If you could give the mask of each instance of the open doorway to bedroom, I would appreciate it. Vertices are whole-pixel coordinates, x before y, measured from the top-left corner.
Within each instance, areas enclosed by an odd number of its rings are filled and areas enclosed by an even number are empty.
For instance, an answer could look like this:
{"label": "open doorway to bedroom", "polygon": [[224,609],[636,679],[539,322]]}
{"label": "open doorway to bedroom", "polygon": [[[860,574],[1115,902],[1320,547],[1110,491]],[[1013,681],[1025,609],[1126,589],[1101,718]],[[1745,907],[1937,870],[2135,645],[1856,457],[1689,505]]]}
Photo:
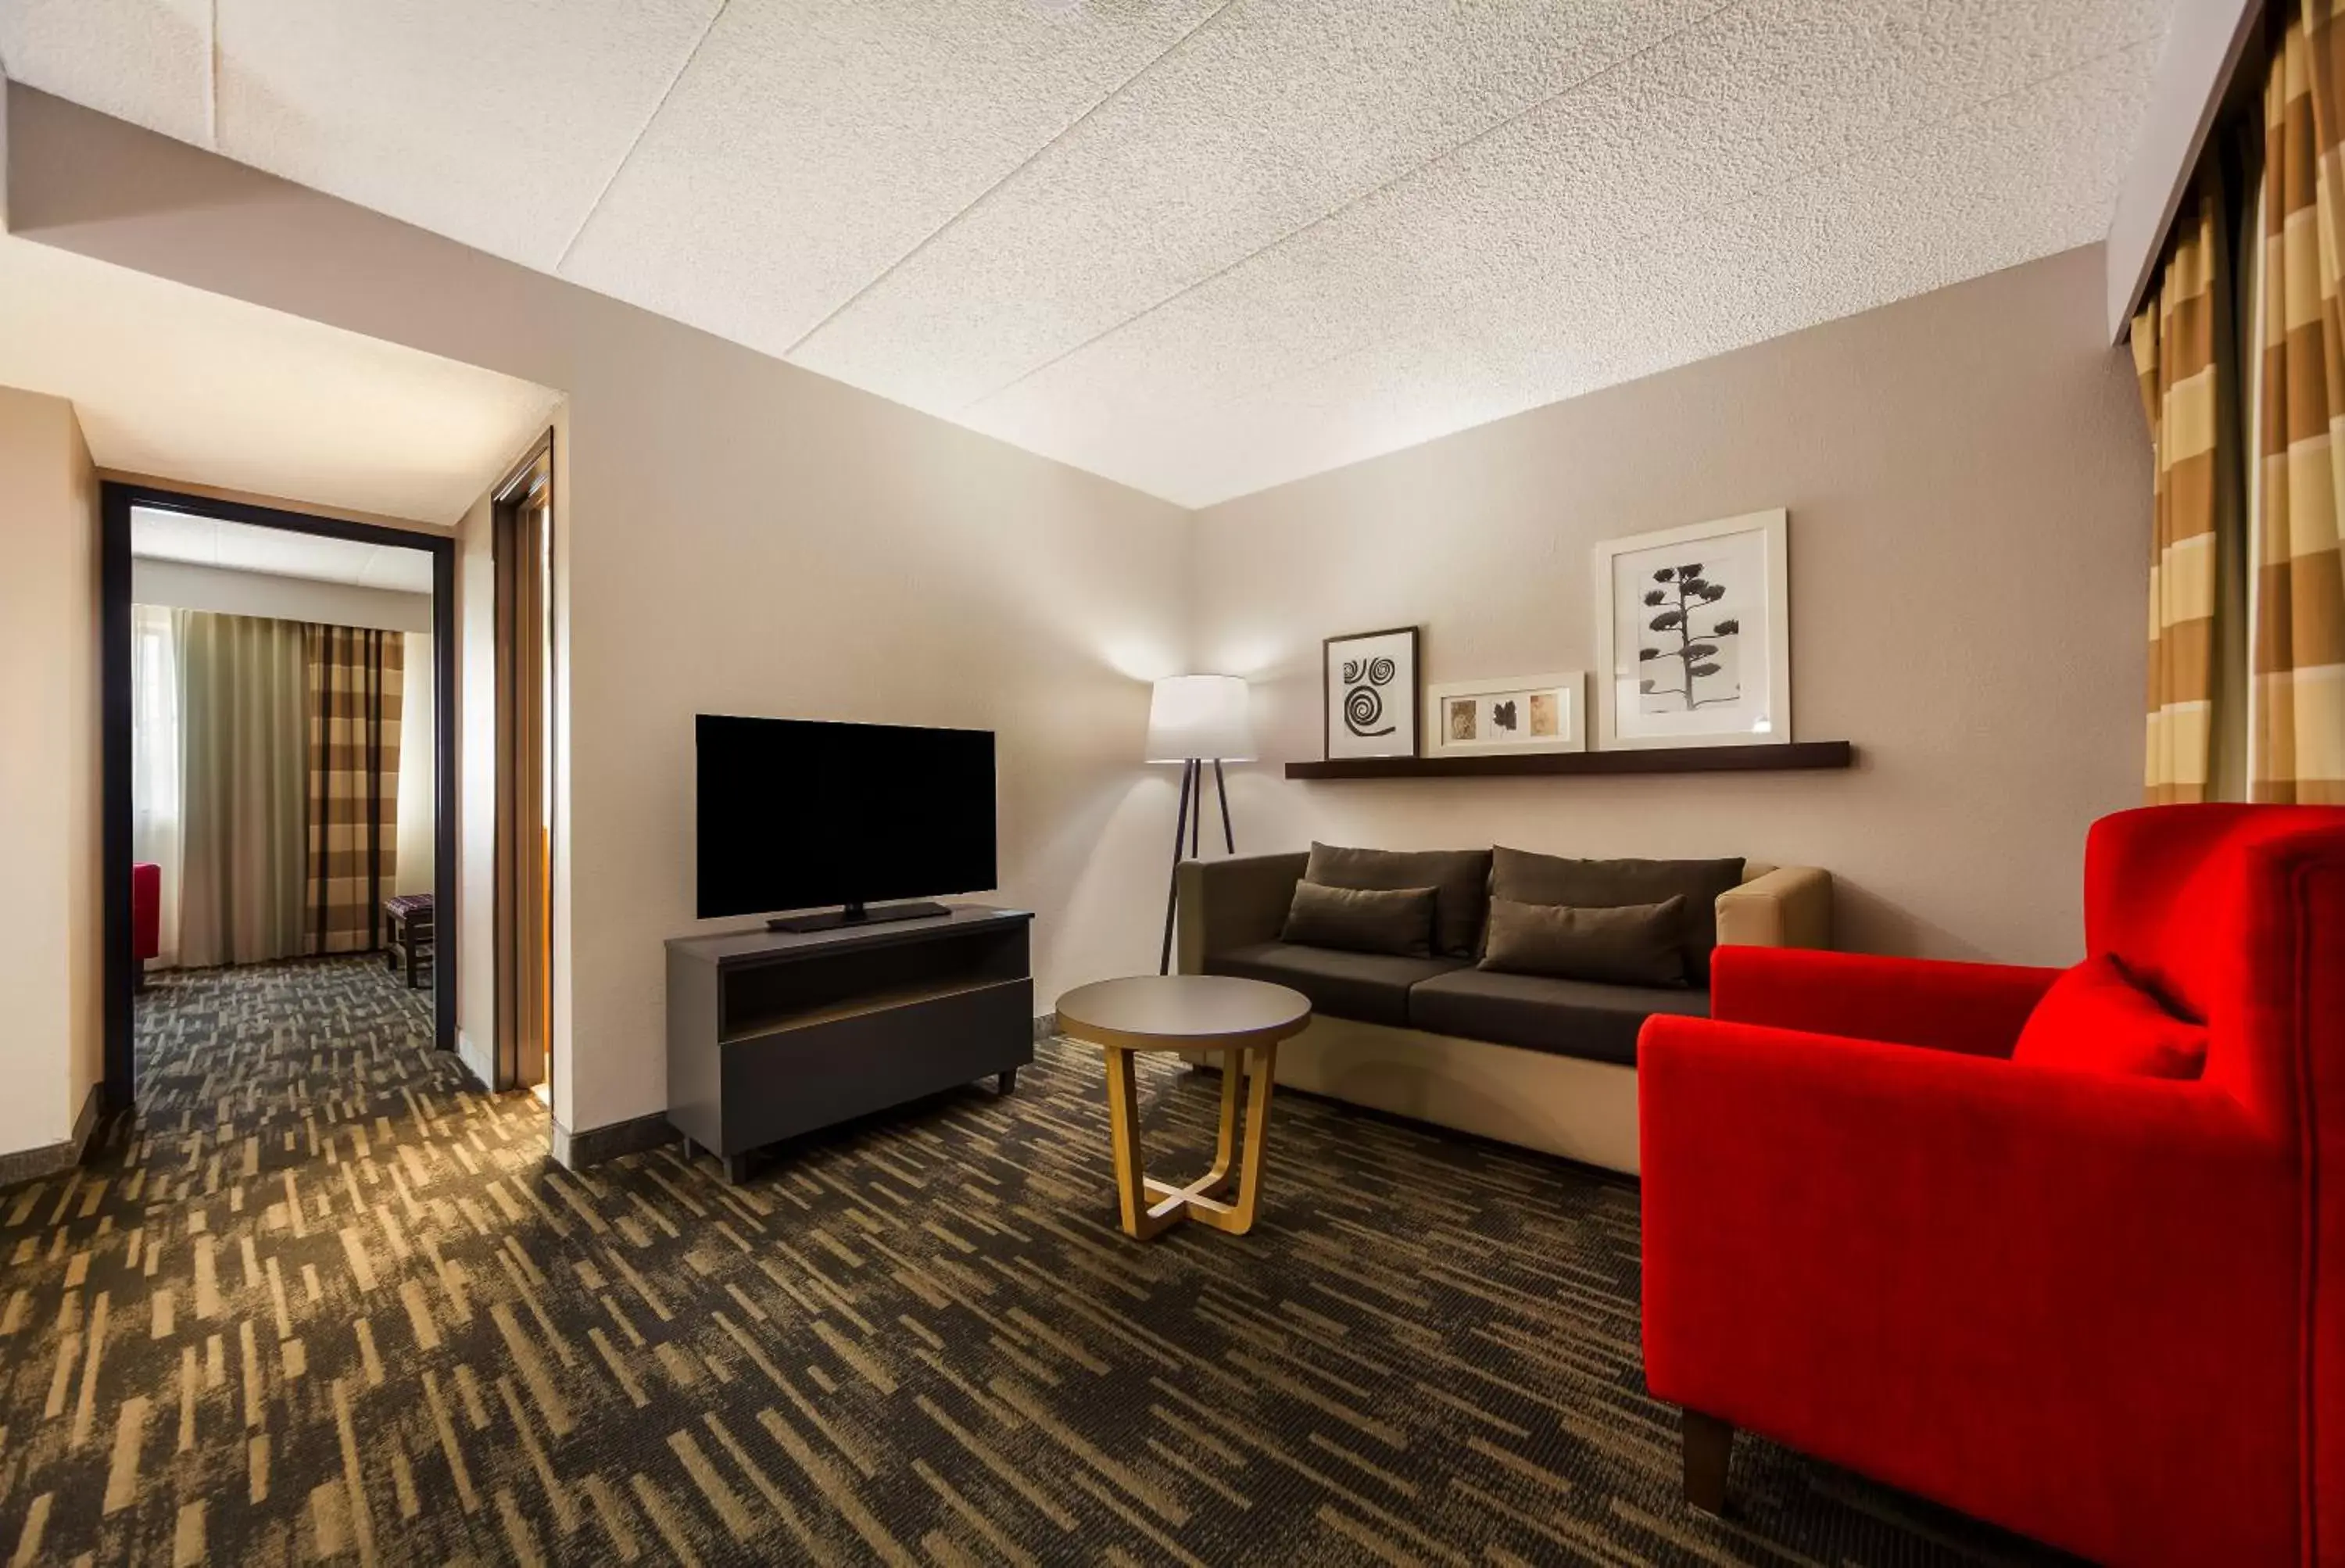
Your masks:
{"label": "open doorway to bedroom", "polygon": [[299,1020],[330,1013],[352,1053],[425,1039],[452,1049],[456,1021],[453,539],[129,485],[107,484],[104,497],[107,1099],[119,1107],[166,1079],[198,1097],[228,1092]]}

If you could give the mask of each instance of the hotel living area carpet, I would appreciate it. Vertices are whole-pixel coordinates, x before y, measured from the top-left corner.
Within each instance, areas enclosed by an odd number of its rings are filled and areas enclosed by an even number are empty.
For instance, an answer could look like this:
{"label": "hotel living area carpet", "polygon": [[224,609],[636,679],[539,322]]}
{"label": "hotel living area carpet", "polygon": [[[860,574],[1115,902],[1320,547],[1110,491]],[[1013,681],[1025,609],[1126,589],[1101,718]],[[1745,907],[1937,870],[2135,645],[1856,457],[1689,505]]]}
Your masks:
{"label": "hotel living area carpet", "polygon": [[[0,1558],[16,1563],[1264,1563],[1924,1565],[2053,1561],[2011,1538],[1747,1437],[1737,1445],[1731,1519],[1706,1519],[1678,1501],[1674,1412],[1645,1398],[1638,1363],[1636,1188],[1552,1161],[1288,1094],[1275,1103],[1264,1222],[1243,1239],[1192,1227],[1142,1247],[1116,1231],[1100,1059],[1074,1044],[1048,1044],[1009,1098],[975,1087],[788,1151],[736,1190],[674,1145],[575,1176],[548,1164],[546,1113],[529,1095],[482,1095],[429,1041],[423,998],[358,957],[166,977],[140,1003],[141,1105],[80,1170],[0,1193]],[[1215,1116],[1213,1080],[1162,1062],[1144,1080],[1146,1130],[1156,1167],[1203,1166]]]}

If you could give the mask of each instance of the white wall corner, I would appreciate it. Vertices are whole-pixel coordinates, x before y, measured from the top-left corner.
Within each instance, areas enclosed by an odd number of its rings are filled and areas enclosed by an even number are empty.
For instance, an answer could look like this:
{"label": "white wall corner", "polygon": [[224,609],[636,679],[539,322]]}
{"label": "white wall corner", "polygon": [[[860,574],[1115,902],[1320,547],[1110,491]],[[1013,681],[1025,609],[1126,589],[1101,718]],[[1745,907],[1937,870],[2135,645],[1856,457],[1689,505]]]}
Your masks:
{"label": "white wall corner", "polygon": [[2198,160],[2228,95],[2228,87],[2263,12],[2263,0],[2175,0],[2148,102],[2145,107],[2133,157],[2120,188],[2105,250],[2109,333],[2113,342],[2124,341]]}

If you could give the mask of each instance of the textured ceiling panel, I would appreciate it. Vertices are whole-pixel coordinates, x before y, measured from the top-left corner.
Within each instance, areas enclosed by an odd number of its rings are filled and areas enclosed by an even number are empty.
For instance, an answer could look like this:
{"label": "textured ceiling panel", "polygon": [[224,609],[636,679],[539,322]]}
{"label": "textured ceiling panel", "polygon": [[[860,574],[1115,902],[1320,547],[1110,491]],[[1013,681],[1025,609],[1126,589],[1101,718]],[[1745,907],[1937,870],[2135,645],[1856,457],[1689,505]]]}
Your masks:
{"label": "textured ceiling panel", "polygon": [[530,266],[552,270],[685,62],[722,0],[218,0],[218,148],[231,157]]}
{"label": "textured ceiling panel", "polygon": [[1062,14],[1023,0],[863,0],[858,4],[733,0],[576,245],[563,276],[779,354],[1174,44],[1216,7],[1219,0],[1094,0]]}
{"label": "textured ceiling panel", "polygon": [[547,421],[557,397],[543,387],[20,239],[0,238],[0,383],[72,400],[94,460],[106,468],[434,524],[452,524]]}
{"label": "textured ceiling panel", "polygon": [[[1827,7],[1798,0],[1752,0],[1643,54],[1580,90],[1549,102],[1056,362],[970,411],[969,423],[1000,434],[1032,429],[1038,418],[1067,442],[1087,417],[1101,431],[1224,402],[1380,341],[1448,321],[1467,300],[1492,299],[1538,280],[1612,263],[1631,281],[1649,273],[1655,236],[1700,232],[1704,217],[1810,168],[1828,167],[1981,103],[2157,36],[2158,20],[2137,3],[2047,7],[2025,0],[1932,8],[1926,19],[1906,0],[1854,0]],[[2105,229],[2109,199],[2033,180],[1994,196],[1966,217],[1989,231],[2046,210],[2084,219],[2076,244]],[[1871,232],[1879,215],[1860,209],[1834,215],[1853,239]],[[1650,319],[1659,351],[1682,337],[1674,320]]]}
{"label": "textured ceiling panel", "polygon": [[959,408],[1500,123],[1720,9],[1726,0],[1613,0],[1461,6],[1453,0],[1237,0],[1191,39],[980,202],[806,342],[793,357],[812,368],[942,412]]}
{"label": "textured ceiling panel", "polygon": [[188,138],[269,168],[1156,494],[1193,504],[1283,481],[2100,238],[2171,0],[0,0],[0,57],[15,77]]}
{"label": "textured ceiling panel", "polygon": [[427,595],[433,590],[431,556],[423,550],[387,546],[143,507],[133,507],[129,520],[132,555],[217,568]]}
{"label": "textured ceiling panel", "polygon": [[0,0],[0,70],[15,80],[186,141],[209,146],[210,0]]}
{"label": "textured ceiling panel", "polygon": [[[1069,429],[1052,428],[1051,412],[1073,404],[1030,405],[1022,427],[995,433],[1191,505],[1207,504],[1970,279],[2097,239],[2118,185],[2157,51],[2144,44],[1742,198],[1654,237],[1633,253],[1596,252],[1512,291],[1462,301],[1453,312],[1224,402],[1117,426],[1088,419]],[[2045,204],[1983,224],[1976,218],[2034,181],[2075,193],[2076,204]]]}

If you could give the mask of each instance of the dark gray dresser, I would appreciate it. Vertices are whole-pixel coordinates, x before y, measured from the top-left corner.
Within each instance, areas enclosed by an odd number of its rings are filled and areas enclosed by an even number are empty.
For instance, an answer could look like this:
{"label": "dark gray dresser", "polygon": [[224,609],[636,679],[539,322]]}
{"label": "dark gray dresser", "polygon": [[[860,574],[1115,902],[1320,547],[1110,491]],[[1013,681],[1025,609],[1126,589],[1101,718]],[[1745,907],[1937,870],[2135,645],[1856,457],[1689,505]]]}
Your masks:
{"label": "dark gray dresser", "polygon": [[671,940],[666,943],[668,1119],[688,1141],[717,1155],[730,1181],[742,1179],[749,1151],[994,1074],[1003,1093],[1014,1086],[1016,1070],[1032,1060],[1033,1004],[1030,963],[1030,912],[961,906],[939,918],[803,933],[763,930]]}

